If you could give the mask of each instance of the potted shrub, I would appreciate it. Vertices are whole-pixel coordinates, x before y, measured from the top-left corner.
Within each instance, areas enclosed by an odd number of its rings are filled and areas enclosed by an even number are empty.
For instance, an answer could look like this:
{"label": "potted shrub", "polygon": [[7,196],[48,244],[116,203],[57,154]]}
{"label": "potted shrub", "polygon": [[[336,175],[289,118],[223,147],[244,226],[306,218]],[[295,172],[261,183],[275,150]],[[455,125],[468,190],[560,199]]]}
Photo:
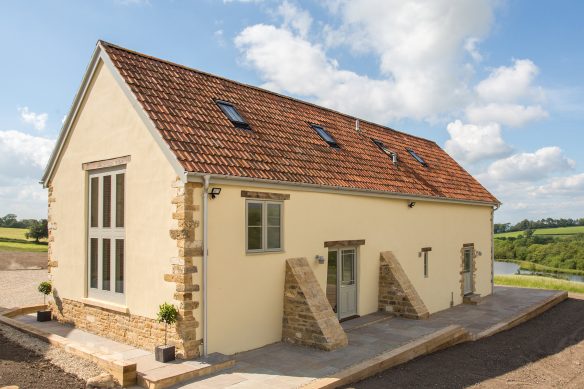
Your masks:
{"label": "potted shrub", "polygon": [[[48,281],[44,281],[40,283],[38,287],[38,291],[43,294],[44,302],[45,307],[46,305],[46,296],[50,294],[52,291],[52,286],[50,282]],[[51,310],[48,310],[44,309],[46,310],[37,311],[37,321],[42,322],[46,321],[50,321],[52,319]]]}
{"label": "potted shrub", "polygon": [[175,306],[166,302],[159,306],[158,321],[164,323],[165,327],[165,333],[164,346],[157,346],[155,349],[155,357],[156,361],[162,362],[166,362],[171,361],[175,359],[175,346],[167,345],[167,329],[168,325],[174,324],[177,320],[178,312]]}

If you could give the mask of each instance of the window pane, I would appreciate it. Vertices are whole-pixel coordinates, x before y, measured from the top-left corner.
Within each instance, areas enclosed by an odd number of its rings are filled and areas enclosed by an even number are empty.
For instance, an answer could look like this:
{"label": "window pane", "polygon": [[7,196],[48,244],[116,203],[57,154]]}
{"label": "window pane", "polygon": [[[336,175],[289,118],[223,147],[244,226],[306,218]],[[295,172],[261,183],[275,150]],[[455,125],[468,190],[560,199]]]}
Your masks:
{"label": "window pane", "polygon": [[262,228],[260,227],[248,227],[248,250],[258,250],[262,249]]}
{"label": "window pane", "polygon": [[110,271],[111,261],[111,239],[103,239],[102,242],[102,289],[105,290],[110,290],[110,277],[111,269]]}
{"label": "window pane", "polygon": [[465,250],[464,253],[464,271],[468,272],[471,271],[471,251],[469,250]]}
{"label": "window pane", "polygon": [[91,238],[90,241],[90,288],[97,288],[98,280],[98,238]]}
{"label": "window pane", "polygon": [[115,267],[116,271],[115,286],[115,292],[120,293],[124,292],[124,239],[116,239],[115,244]]}
{"label": "window pane", "polygon": [[428,252],[424,252],[424,276],[427,277],[428,277]]}
{"label": "window pane", "polygon": [[334,312],[337,312],[337,250],[333,251],[329,251],[328,255],[327,274],[327,285],[326,290],[327,298]]}
{"label": "window pane", "polygon": [[354,284],[354,251],[342,251],[342,281],[343,285],[350,285]]}
{"label": "window pane", "polygon": [[262,204],[260,203],[250,203],[252,202],[248,203],[248,226],[261,226],[262,224]]}
{"label": "window pane", "polygon": [[99,177],[91,177],[90,190],[90,227],[98,227],[98,217],[99,187]]}
{"label": "window pane", "polygon": [[103,179],[103,220],[102,227],[111,227],[111,176],[104,176]]}
{"label": "window pane", "polygon": [[268,226],[275,226],[279,227],[281,224],[280,219],[281,221],[281,205],[279,204],[272,204],[268,203],[267,206],[267,220]]}
{"label": "window pane", "polygon": [[116,174],[116,227],[124,227],[124,203],[125,198],[124,187],[125,174]]}
{"label": "window pane", "polygon": [[281,228],[279,227],[274,227],[268,226],[267,229],[267,248],[270,249],[280,249],[281,247]]}

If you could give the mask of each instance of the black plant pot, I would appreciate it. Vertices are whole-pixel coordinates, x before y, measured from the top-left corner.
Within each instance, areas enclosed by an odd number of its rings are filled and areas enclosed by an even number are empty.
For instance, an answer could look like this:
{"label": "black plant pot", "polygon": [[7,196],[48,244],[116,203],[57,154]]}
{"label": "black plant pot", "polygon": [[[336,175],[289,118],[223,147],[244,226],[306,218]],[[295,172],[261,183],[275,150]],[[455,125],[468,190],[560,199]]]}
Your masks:
{"label": "black plant pot", "polygon": [[155,360],[159,362],[163,362],[163,363],[175,360],[175,346],[166,345],[164,346],[157,346],[155,349]]}
{"label": "black plant pot", "polygon": [[52,319],[52,314],[50,310],[45,310],[43,311],[37,311],[37,320],[38,322],[42,322],[51,321]]}

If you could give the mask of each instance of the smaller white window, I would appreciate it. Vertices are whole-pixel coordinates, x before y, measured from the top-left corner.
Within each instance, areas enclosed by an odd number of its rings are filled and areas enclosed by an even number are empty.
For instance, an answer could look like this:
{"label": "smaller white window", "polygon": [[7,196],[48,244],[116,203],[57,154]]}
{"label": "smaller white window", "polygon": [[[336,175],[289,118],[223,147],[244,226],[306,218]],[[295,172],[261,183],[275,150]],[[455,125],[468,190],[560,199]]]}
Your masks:
{"label": "smaller white window", "polygon": [[429,277],[429,253],[430,251],[431,253],[432,249],[431,247],[426,247],[421,249],[421,254],[423,258],[423,265],[424,277],[427,278]]}
{"label": "smaller white window", "polygon": [[246,252],[258,252],[283,251],[283,230],[282,226],[283,212],[283,203],[275,201],[247,200],[246,203]]}

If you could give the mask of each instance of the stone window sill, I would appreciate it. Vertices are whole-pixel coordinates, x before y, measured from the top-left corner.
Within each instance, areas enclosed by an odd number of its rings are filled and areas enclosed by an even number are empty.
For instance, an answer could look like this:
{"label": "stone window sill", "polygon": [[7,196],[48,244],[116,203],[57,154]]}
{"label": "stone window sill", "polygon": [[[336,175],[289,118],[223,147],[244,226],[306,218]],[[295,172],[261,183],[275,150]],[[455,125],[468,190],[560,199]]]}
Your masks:
{"label": "stone window sill", "polygon": [[127,307],[121,305],[103,301],[87,298],[82,298],[82,304],[90,306],[97,307],[121,313],[129,313],[129,311]]}

